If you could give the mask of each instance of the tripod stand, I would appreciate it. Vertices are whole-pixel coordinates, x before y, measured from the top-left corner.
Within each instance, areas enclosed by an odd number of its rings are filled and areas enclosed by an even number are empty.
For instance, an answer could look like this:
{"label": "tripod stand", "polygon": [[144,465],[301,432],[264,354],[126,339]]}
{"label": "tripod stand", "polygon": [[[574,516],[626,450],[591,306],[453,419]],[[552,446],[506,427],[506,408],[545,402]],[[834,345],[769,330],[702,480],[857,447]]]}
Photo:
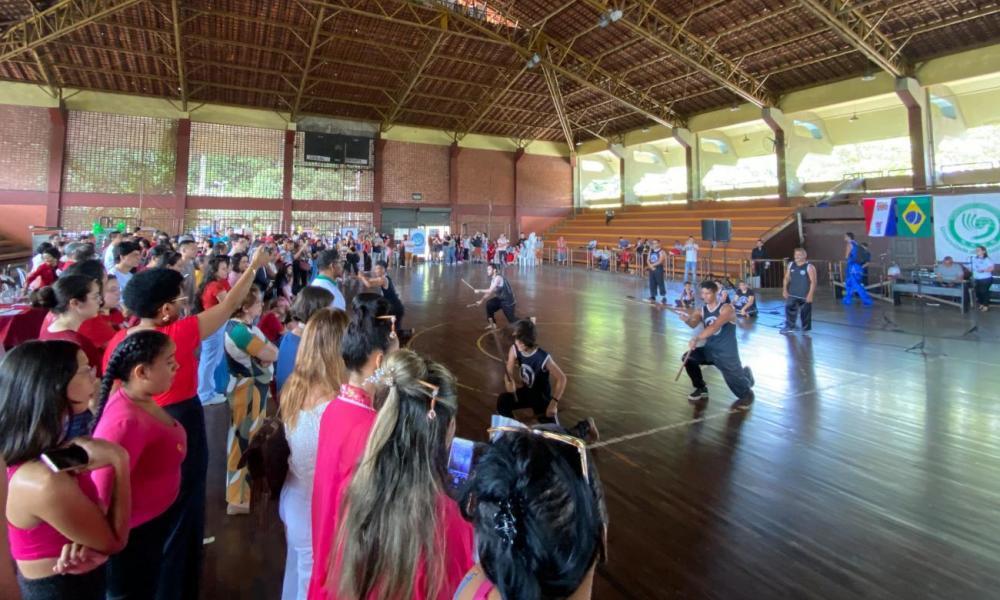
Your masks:
{"label": "tripod stand", "polygon": [[920,307],[920,327],[921,337],[920,341],[905,349],[905,352],[918,352],[925,357],[927,356],[926,347],[926,311],[927,301],[923,294],[923,286],[922,279],[919,272],[919,266],[915,266],[913,270],[915,282],[917,286],[917,292],[916,296]]}

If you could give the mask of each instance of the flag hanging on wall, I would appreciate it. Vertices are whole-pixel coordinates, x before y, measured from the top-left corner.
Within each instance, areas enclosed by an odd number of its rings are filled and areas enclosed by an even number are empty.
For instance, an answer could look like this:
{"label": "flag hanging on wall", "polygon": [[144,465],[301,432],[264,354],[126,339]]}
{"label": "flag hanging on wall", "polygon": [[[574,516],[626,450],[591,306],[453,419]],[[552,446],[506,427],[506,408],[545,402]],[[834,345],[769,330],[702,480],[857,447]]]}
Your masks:
{"label": "flag hanging on wall", "polygon": [[896,198],[868,198],[863,200],[867,232],[869,237],[892,237],[897,235]]}
{"label": "flag hanging on wall", "polygon": [[933,231],[932,224],[932,203],[931,196],[906,196],[895,198],[897,221],[896,225],[898,237],[911,237],[918,238],[931,237]]}

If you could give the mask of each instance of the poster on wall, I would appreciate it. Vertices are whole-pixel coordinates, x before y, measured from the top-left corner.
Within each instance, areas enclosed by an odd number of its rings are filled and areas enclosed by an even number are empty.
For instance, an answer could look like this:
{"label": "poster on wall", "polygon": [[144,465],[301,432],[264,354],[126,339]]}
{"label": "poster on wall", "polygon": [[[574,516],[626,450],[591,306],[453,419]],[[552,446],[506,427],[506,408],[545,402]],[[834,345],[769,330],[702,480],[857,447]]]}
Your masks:
{"label": "poster on wall", "polygon": [[421,255],[425,253],[425,249],[426,239],[424,231],[419,228],[409,230],[410,232],[409,239],[412,245],[409,251],[414,254]]}
{"label": "poster on wall", "polygon": [[936,260],[941,260],[946,256],[951,256],[958,262],[968,263],[977,246],[985,246],[990,255],[1000,255],[1000,194],[975,194],[977,195],[935,196],[933,207]]}

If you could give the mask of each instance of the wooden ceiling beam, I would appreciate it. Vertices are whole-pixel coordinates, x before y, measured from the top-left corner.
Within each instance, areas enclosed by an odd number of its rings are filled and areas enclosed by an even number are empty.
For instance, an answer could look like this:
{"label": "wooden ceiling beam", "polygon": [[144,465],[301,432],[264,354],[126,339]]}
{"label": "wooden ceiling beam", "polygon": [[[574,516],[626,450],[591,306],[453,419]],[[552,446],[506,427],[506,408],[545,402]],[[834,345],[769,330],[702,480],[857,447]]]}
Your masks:
{"label": "wooden ceiling beam", "polygon": [[[715,49],[713,45],[686,30],[684,24],[679,24],[655,7],[652,0],[638,0],[624,8],[624,16],[610,27],[623,27],[643,37],[648,41],[697,71],[702,73],[733,93],[760,107],[774,105],[776,99],[765,87],[764,81],[745,70],[739,64]],[[600,13],[607,9],[603,0],[581,0]]]}
{"label": "wooden ceiling beam", "polygon": [[386,130],[392,126],[401,109],[409,99],[421,76],[427,67],[434,59],[436,52],[444,40],[447,29],[447,18],[441,18],[441,31],[435,34],[431,34],[426,40],[418,55],[424,57],[414,63],[404,79],[404,84],[392,98],[392,105],[382,126],[382,131]]}
{"label": "wooden ceiling beam", "polygon": [[[456,10],[451,10],[448,5],[427,6],[420,0],[404,0],[414,13],[418,11],[445,11],[452,15],[453,21],[458,21],[479,34],[474,38],[505,45],[513,51],[520,60],[529,61],[536,53],[536,47],[547,46],[552,53],[541,59],[560,76],[579,85],[591,88],[615,99],[620,103],[656,122],[669,126],[678,124],[682,119],[666,106],[638,90],[614,74],[602,68],[592,60],[578,53],[565,43],[548,37],[540,30],[528,27],[516,28],[498,28]],[[498,15],[509,21],[518,21],[496,8]]]}
{"label": "wooden ceiling beam", "polygon": [[542,65],[543,72],[551,97],[566,144],[572,150],[574,147],[574,139],[571,126],[566,114],[564,102],[555,73],[546,65]]}
{"label": "wooden ceiling beam", "polygon": [[48,9],[31,15],[8,28],[0,36],[0,63],[62,37],[85,26],[138,3],[141,0],[61,0]]}
{"label": "wooden ceiling beam", "polygon": [[303,94],[305,91],[314,55],[319,39],[320,31],[325,17],[326,11],[326,7],[320,7],[314,18],[312,29],[309,39],[309,44],[302,68],[301,75],[291,113],[291,120],[296,121],[301,103]]}
{"label": "wooden ceiling beam", "polygon": [[180,15],[178,0],[171,0],[171,17],[173,29],[173,36],[177,67],[176,70],[178,78],[179,88],[181,98],[182,112],[188,112],[188,94],[187,81],[185,75],[185,70],[184,55],[181,29],[182,25]]}
{"label": "wooden ceiling beam", "polygon": [[878,29],[879,22],[870,20],[858,8],[852,7],[850,2],[845,0],[799,0],[803,5],[825,24],[870,61],[894,77],[902,77],[912,72],[911,66],[892,40]]}

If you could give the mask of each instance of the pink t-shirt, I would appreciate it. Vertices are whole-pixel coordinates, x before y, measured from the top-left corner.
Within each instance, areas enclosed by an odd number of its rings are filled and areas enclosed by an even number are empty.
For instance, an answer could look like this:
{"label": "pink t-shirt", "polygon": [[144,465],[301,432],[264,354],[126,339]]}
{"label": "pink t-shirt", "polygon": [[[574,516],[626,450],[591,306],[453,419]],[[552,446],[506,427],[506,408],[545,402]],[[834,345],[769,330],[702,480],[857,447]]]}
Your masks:
{"label": "pink t-shirt", "polygon": [[[187,450],[186,431],[177,421],[168,426],[131,401],[120,387],[109,398],[94,432],[93,437],[117,443],[128,452],[131,476],[132,500],[132,513],[129,526],[133,528],[149,521],[165,512],[177,497],[181,479],[180,467]],[[114,482],[114,472],[110,468],[90,472],[103,504],[109,504]]]}
{"label": "pink t-shirt", "polygon": [[[325,411],[321,420],[317,461],[314,483],[312,511],[314,561],[308,596],[309,600],[329,600],[337,598],[337,594],[325,589],[331,548],[336,536],[341,503],[350,483],[356,466],[362,457],[368,437],[374,424],[376,413],[371,407],[371,399],[359,388],[342,386],[341,392]],[[437,598],[443,600],[450,598],[466,573],[474,565],[473,554],[474,538],[472,526],[462,518],[458,505],[443,494],[439,500],[439,518],[444,530],[445,578]],[[428,600],[423,591],[426,585],[424,565],[422,561],[417,568],[413,600]],[[336,582],[330,582],[330,588],[336,589]]]}
{"label": "pink t-shirt", "polygon": [[312,501],[312,540],[314,560],[308,595],[308,600],[323,600],[329,597],[325,593],[326,578],[330,551],[338,522],[340,489],[346,486],[355,467],[362,456],[376,417],[371,399],[363,389],[343,384],[338,395],[329,405],[321,418]]}

